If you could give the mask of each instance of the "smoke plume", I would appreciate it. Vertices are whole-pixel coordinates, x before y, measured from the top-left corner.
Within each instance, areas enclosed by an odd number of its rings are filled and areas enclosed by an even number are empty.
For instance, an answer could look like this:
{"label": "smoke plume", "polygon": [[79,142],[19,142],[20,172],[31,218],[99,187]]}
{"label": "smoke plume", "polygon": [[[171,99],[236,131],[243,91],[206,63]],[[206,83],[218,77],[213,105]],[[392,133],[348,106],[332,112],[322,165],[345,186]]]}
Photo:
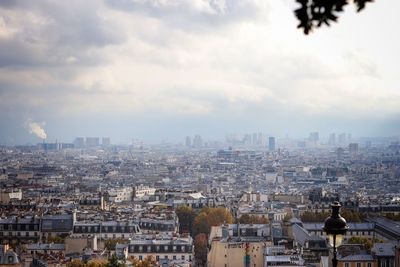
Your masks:
{"label": "smoke plume", "polygon": [[45,123],[39,123],[31,121],[27,121],[26,124],[26,125],[28,129],[30,134],[34,134],[38,137],[42,139],[46,139],[47,137],[47,135],[45,131],[42,126],[43,125],[45,125]]}

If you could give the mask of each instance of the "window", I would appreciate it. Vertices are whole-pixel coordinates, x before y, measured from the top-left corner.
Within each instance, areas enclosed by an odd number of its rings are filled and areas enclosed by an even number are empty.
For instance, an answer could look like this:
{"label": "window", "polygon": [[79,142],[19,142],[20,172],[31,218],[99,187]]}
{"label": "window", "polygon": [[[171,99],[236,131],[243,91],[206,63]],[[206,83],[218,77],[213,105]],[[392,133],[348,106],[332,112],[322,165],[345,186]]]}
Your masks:
{"label": "window", "polygon": [[371,262],[367,263],[367,267],[371,267],[373,265],[370,263]]}
{"label": "window", "polygon": [[139,251],[143,251],[143,246],[139,246]]}
{"label": "window", "polygon": [[28,237],[29,236],[29,232],[25,232],[25,236]]}
{"label": "window", "polygon": [[345,264],[345,267],[349,267],[350,265],[347,261]]}
{"label": "window", "polygon": [[181,257],[181,260],[185,260],[185,256],[183,254]]}
{"label": "window", "polygon": [[147,252],[151,252],[151,246],[147,246]]}
{"label": "window", "polygon": [[357,267],[361,267],[361,263],[359,262],[357,262],[356,265]]}
{"label": "window", "polygon": [[164,251],[168,251],[168,246],[164,246]]}
{"label": "window", "polygon": [[139,259],[140,260],[144,259],[143,258],[140,254]]}
{"label": "window", "polygon": [[176,260],[176,255],[173,255],[173,260]]}

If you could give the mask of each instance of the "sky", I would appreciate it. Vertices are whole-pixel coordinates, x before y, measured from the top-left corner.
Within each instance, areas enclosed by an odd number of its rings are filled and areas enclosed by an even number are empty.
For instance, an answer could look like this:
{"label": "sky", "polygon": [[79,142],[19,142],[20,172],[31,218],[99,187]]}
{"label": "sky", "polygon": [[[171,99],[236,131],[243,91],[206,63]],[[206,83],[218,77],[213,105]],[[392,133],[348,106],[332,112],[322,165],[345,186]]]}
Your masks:
{"label": "sky", "polygon": [[133,138],[149,141],[184,141],[184,136],[199,134],[206,138],[222,138],[228,133],[262,132],[271,135],[301,138],[316,130],[323,136],[333,132],[349,132],[356,136],[400,136],[400,68],[399,1],[379,0],[367,5],[364,11],[356,13],[353,5],[347,6],[338,23],[317,30],[307,36],[299,30],[293,12],[297,6],[294,0],[74,0],[65,1],[45,0],[30,1],[20,0],[1,0],[0,6],[0,144],[34,144],[46,137],[48,142],[61,141],[71,143],[76,136],[110,136],[113,143],[129,142]]}

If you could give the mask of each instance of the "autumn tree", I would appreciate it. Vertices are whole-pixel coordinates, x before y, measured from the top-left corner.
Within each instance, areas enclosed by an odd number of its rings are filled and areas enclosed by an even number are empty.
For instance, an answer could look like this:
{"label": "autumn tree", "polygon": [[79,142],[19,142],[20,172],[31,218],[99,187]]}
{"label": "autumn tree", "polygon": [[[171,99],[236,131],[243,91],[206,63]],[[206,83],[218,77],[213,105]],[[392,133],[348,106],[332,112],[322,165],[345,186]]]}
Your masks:
{"label": "autumn tree", "polygon": [[193,228],[194,235],[196,235],[200,233],[204,233],[207,235],[209,234],[212,226],[216,226],[220,225],[224,223],[231,223],[233,222],[233,218],[231,213],[230,213],[228,209],[221,207],[217,207],[219,208],[206,208],[202,209],[198,215],[196,217],[194,221]]}
{"label": "autumn tree", "polygon": [[67,267],[85,267],[85,263],[78,259],[76,259],[72,260],[73,261],[67,263]]}
{"label": "autumn tree", "polygon": [[[324,222],[326,218],[327,218],[332,214],[329,212],[319,212],[305,211],[300,217],[302,222]],[[363,214],[346,209],[342,209],[340,213],[342,217],[346,219],[347,222],[362,222],[365,216]]]}
{"label": "autumn tree", "polygon": [[263,217],[260,217],[256,215],[243,214],[238,220],[239,223],[244,224],[266,224],[269,222],[267,218]]}
{"label": "autumn tree", "polygon": [[142,260],[140,260],[136,258],[132,258],[129,260],[132,264],[135,267],[148,267],[157,266],[157,262],[155,258],[150,256],[149,256]]}
{"label": "autumn tree", "polygon": [[389,214],[391,213],[387,214],[386,213],[385,217],[391,220],[398,221],[400,221],[400,214],[394,215],[396,214]]}
{"label": "autumn tree", "polygon": [[208,249],[207,241],[207,237],[206,234],[202,233],[200,233],[196,235],[194,241],[194,250],[195,256],[194,254],[196,266],[206,266]]}

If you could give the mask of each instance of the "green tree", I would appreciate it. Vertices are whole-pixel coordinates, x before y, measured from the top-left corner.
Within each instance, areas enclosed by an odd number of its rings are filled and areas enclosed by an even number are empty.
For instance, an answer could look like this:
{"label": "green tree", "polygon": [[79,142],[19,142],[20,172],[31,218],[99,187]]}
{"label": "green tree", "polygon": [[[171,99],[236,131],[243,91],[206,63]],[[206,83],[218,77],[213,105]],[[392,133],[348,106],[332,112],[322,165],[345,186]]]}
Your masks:
{"label": "green tree", "polygon": [[371,249],[373,244],[372,241],[367,238],[363,237],[358,237],[354,236],[350,238],[347,243],[350,244],[359,244],[366,245],[364,246],[368,249]]}
{"label": "green tree", "polygon": [[126,267],[126,264],[118,259],[118,258],[115,253],[108,259],[107,265],[106,263],[105,267]]}
{"label": "green tree", "polygon": [[127,243],[127,240],[126,240],[119,238],[115,238],[113,239],[109,239],[104,242],[105,248],[111,251],[115,250],[116,244],[122,244]]}
{"label": "green tree", "polygon": [[193,225],[196,214],[192,208],[188,206],[181,206],[176,209],[176,213],[179,219],[179,232],[182,233],[188,233],[193,234]]}

